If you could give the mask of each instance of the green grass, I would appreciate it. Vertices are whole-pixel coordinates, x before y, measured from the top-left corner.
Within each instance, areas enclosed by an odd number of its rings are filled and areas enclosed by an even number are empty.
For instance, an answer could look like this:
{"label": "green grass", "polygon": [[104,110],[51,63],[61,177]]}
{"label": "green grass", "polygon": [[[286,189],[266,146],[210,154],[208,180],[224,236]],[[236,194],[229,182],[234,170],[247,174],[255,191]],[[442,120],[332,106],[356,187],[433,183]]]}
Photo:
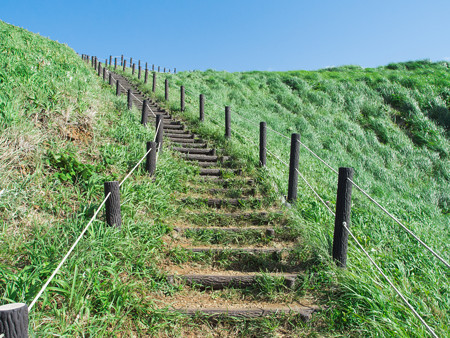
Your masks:
{"label": "green grass", "polygon": [[[258,144],[257,124],[263,120],[272,128],[288,136],[293,132],[301,133],[303,142],[334,167],[350,166],[356,169],[355,180],[430,245],[449,259],[450,190],[449,181],[449,71],[446,62],[416,61],[371,69],[349,66],[317,71],[228,73],[212,71],[158,75],[157,99],[164,100],[163,81],[166,75],[171,84],[169,108],[191,124],[192,128],[225,149],[249,175],[255,177],[278,202],[287,192],[287,169],[271,157],[265,170],[258,170],[257,150],[246,138]],[[190,319],[169,311],[150,295],[172,295],[180,289],[168,283],[158,264],[168,259],[181,264],[195,257],[200,264],[216,264],[221,267],[245,264],[251,270],[256,264],[271,269],[273,261],[260,257],[248,257],[238,260],[227,255],[190,254],[183,250],[164,251],[164,237],[172,229],[167,224],[181,213],[174,197],[186,191],[180,182],[194,178],[195,171],[168,151],[160,157],[155,182],[148,179],[142,169],[138,169],[121,189],[123,226],[121,231],[105,227],[103,214],[92,226],[30,314],[30,334],[38,336],[58,335],[69,336],[218,334],[268,336],[280,333],[299,334],[387,336],[422,336],[425,330],[350,240],[348,270],[337,269],[330,259],[334,220],[304,184],[299,184],[299,201],[289,212],[292,218],[271,214],[273,221],[280,219],[294,229],[301,240],[299,247],[285,262],[286,269],[302,269],[300,293],[312,292],[326,309],[307,325],[288,317],[282,320],[271,318],[256,321],[218,320],[214,326],[202,318]],[[153,129],[140,126],[140,111],[126,111],[126,97],[118,98],[70,48],[0,21],[0,123],[3,131],[0,137],[0,291],[1,303],[30,302],[93,214],[103,197],[103,181],[123,178],[145,152],[145,142],[153,139]],[[450,310],[448,270],[361,195],[354,190],[351,226],[357,237],[418,311],[440,336],[447,336]],[[325,200],[334,206],[337,178],[302,148],[300,170]],[[276,299],[284,295],[283,289],[274,281],[262,277],[257,297]],[[268,149],[288,161],[289,141],[269,132]],[[231,105],[233,137],[228,143],[223,136],[223,107]],[[218,221],[232,225],[242,224],[242,220],[230,220],[214,214],[206,219],[193,215],[182,215],[199,224]],[[198,123],[198,95],[201,91],[206,95],[206,122]],[[181,83],[194,94],[186,93],[187,112],[180,114],[178,87]],[[255,122],[250,125],[236,113]]]}
{"label": "green grass", "polygon": [[[265,120],[269,127],[289,137],[292,132],[300,132],[302,141],[336,169],[341,166],[355,167],[355,181],[429,245],[449,260],[450,190],[449,95],[450,75],[448,62],[430,62],[425,60],[394,64],[373,69],[350,66],[314,71],[228,73],[211,70],[158,75],[157,91],[153,96],[159,100],[164,101],[164,77],[170,80],[170,101],[165,105],[179,112],[179,85],[186,87],[186,112],[178,114],[191,123],[198,133],[224,143],[224,105],[231,105],[233,138],[226,146],[231,154],[256,168],[258,161],[258,148],[250,142],[258,144],[258,123]],[[425,330],[350,238],[348,270],[336,270],[330,260],[334,219],[300,179],[298,204],[292,210],[304,240],[328,268],[323,284],[334,283],[333,291],[324,292],[326,303],[331,306],[324,316],[330,329],[342,329],[369,335],[424,335]],[[354,188],[351,228],[358,239],[411,303],[439,335],[447,335],[450,307],[448,269]],[[302,147],[300,170],[333,210],[335,204],[337,177]],[[287,168],[269,155],[267,173],[280,195],[287,195]],[[288,163],[289,141],[269,131],[268,148]],[[198,123],[198,93],[206,95],[205,123]],[[150,94],[151,81],[146,85],[133,78]]]}

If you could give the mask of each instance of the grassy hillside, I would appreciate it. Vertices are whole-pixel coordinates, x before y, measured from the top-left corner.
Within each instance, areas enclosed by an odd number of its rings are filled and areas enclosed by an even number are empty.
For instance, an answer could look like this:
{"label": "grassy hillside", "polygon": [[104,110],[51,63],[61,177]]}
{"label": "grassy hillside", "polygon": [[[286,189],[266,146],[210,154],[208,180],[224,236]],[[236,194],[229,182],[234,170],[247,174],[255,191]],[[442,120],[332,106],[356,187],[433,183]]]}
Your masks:
{"label": "grassy hillside", "polygon": [[[158,75],[157,98],[163,99],[163,80],[167,75],[172,85],[170,107],[175,111],[179,110],[178,86],[182,84],[194,94],[187,93],[187,110],[183,115],[200,132],[223,143],[223,105],[231,104],[234,134],[228,150],[246,161],[251,170],[257,166],[257,151],[248,140],[258,143],[257,126],[238,116],[257,122],[264,120],[273,129],[288,136],[293,132],[300,132],[304,143],[334,167],[351,166],[356,170],[355,180],[448,260],[450,211],[449,162],[449,73],[447,64],[421,61],[370,69],[351,66],[319,71],[231,73],[213,71]],[[31,301],[90,218],[103,198],[103,181],[123,178],[145,151],[145,142],[153,138],[153,129],[140,126],[140,112],[126,110],[125,98],[116,96],[70,48],[0,21],[0,178],[0,304]],[[140,170],[122,188],[123,231],[107,228],[100,216],[30,314],[30,333],[37,336],[61,335],[69,336],[218,334],[208,323],[171,313],[152,298],[155,293],[161,298],[179,291],[166,280],[156,263],[168,259],[162,237],[172,230],[165,220],[178,215],[173,202],[183,189],[180,183],[193,175],[193,169],[167,151],[160,156],[155,183]],[[299,184],[299,202],[290,212],[301,233],[304,250],[314,254],[314,261],[299,290],[313,290],[324,309],[305,330],[325,335],[406,336],[425,335],[423,328],[350,240],[348,270],[337,269],[329,259],[334,220],[304,184]],[[353,198],[352,228],[357,237],[430,325],[443,337],[448,331],[450,307],[448,270],[355,190]],[[337,177],[303,149],[300,170],[332,208],[335,202]],[[276,320],[257,322],[217,323],[223,335],[231,327],[242,336],[289,335],[299,331],[288,322],[282,328]],[[286,194],[286,167],[270,157],[267,172],[280,194]],[[289,141],[274,133],[269,133],[268,148],[283,159],[288,160]],[[206,94],[206,122],[202,125],[196,122],[199,92]],[[176,259],[184,259],[181,252],[175,252]]]}
{"label": "grassy hillside", "polygon": [[[212,71],[159,75],[155,97],[163,101],[163,79],[169,78],[171,89],[169,106],[174,110],[179,109],[179,85],[185,85],[187,92],[187,110],[183,115],[195,125],[199,131],[223,140],[224,105],[231,105],[233,135],[232,150],[257,165],[258,123],[265,120],[269,127],[287,136],[294,132],[301,133],[302,142],[328,162],[332,167],[349,166],[355,168],[355,181],[386,207],[429,245],[449,260],[450,218],[450,112],[450,71],[446,62],[415,61],[371,69],[350,66],[314,71],[229,73]],[[306,247],[313,246],[321,260],[328,266],[328,272],[319,272],[313,280],[305,281],[312,288],[326,288],[324,297],[334,304],[324,315],[331,328],[344,328],[359,331],[366,335],[422,335],[424,331],[419,323],[350,238],[349,265],[347,271],[336,271],[329,262],[334,220],[301,180],[298,205],[292,212],[302,226]],[[353,196],[352,227],[358,239],[429,324],[442,334],[448,331],[450,307],[448,269],[354,188]],[[328,204],[334,209],[337,176],[302,148],[300,170]],[[282,195],[287,194],[287,167],[269,155],[268,170]],[[289,140],[269,131],[268,149],[287,161],[289,154]],[[202,125],[198,121],[198,93],[206,95],[206,123]],[[151,87],[134,78],[150,93]]]}

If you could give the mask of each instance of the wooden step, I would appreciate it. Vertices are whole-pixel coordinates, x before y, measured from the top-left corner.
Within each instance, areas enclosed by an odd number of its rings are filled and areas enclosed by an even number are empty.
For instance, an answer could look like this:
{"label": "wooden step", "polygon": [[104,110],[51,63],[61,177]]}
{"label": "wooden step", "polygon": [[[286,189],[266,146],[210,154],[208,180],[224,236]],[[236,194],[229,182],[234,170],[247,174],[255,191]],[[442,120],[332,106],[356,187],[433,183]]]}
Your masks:
{"label": "wooden step", "polygon": [[192,148],[201,149],[207,148],[207,143],[203,143],[205,142],[201,143],[188,143],[190,144],[184,143],[177,143],[180,145],[185,148],[189,148],[188,147],[192,149]]}
{"label": "wooden step", "polygon": [[[233,287],[234,288],[243,288],[250,287],[256,283],[261,276],[257,274],[250,275],[248,274],[228,275],[206,274],[191,274],[187,275],[171,275],[167,278],[170,284],[176,284],[178,279],[190,286],[199,286],[216,290]],[[297,274],[278,274],[278,276],[284,279],[284,285],[288,288],[293,289],[297,278]]]}
{"label": "wooden step", "polygon": [[264,232],[267,237],[272,237],[275,235],[275,231],[271,226],[270,228],[266,227],[177,227],[173,230],[179,233],[192,232],[202,232],[206,231],[221,232],[244,233],[242,232]]}
{"label": "wooden step", "polygon": [[163,126],[164,130],[170,129],[168,130],[184,130],[184,125],[178,124],[180,123],[176,123],[170,122],[172,123],[164,123]]}
{"label": "wooden step", "polygon": [[196,139],[180,138],[171,137],[170,140],[171,142],[179,144],[197,143],[203,143],[205,142],[199,139]]}
{"label": "wooden step", "polygon": [[202,149],[202,148],[177,147],[173,147],[172,149],[179,152],[189,154],[198,154],[211,155],[215,155],[215,149],[207,148]]}
{"label": "wooden step", "polygon": [[237,175],[239,175],[243,172],[239,169],[200,169],[200,175],[205,176],[219,176],[219,177],[226,173],[233,173]]}
{"label": "wooden step", "polygon": [[219,158],[218,156],[214,155],[193,154],[192,154],[187,154],[182,157],[187,160],[192,160],[204,162],[217,162]]}
{"label": "wooden step", "polygon": [[195,135],[189,133],[187,134],[174,134],[169,131],[165,130],[164,131],[164,136],[169,138],[180,139],[194,139]]}
{"label": "wooden step", "polygon": [[289,315],[299,316],[304,321],[310,320],[312,313],[316,311],[316,308],[301,306],[294,306],[290,307],[275,307],[267,308],[263,307],[257,308],[244,308],[240,309],[236,308],[183,308],[178,308],[173,311],[190,316],[196,316],[201,315],[215,318],[219,317],[230,318],[228,317],[246,319],[282,315],[282,316]]}
{"label": "wooden step", "polygon": [[203,203],[210,207],[214,207],[218,208],[230,206],[242,207],[249,206],[262,203],[260,199],[253,198],[249,199],[247,198],[243,198],[237,199],[239,198],[220,199],[214,198],[204,199],[200,198],[196,199],[188,198],[184,198],[186,199],[182,199],[182,202],[191,204],[192,203],[198,204],[199,203]]}

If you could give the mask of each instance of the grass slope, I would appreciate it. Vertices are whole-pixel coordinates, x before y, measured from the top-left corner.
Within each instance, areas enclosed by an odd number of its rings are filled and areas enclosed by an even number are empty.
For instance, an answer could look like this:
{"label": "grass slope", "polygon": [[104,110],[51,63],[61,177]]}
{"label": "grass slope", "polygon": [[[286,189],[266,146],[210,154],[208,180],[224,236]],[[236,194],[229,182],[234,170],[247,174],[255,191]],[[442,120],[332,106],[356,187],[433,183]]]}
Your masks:
{"label": "grass slope", "polygon": [[[257,166],[258,122],[266,121],[269,127],[282,134],[300,133],[304,143],[334,167],[347,166],[355,168],[355,181],[386,207],[429,245],[449,260],[450,190],[450,112],[450,75],[448,62],[414,61],[371,69],[349,66],[315,71],[227,73],[209,70],[158,75],[156,98],[164,100],[164,79],[168,77],[171,87],[169,107],[179,111],[179,86],[184,85],[187,91],[187,109],[183,115],[201,132],[223,141],[224,105],[231,105],[233,134],[232,151]],[[421,325],[350,238],[349,267],[344,271],[336,271],[328,260],[331,250],[334,220],[301,180],[299,191],[300,199],[293,213],[303,229],[302,234],[328,268],[309,283],[311,288],[333,285],[324,295],[324,302],[333,305],[324,315],[331,330],[342,328],[367,335],[395,335],[405,336],[426,334]],[[445,335],[448,330],[450,307],[448,269],[355,189],[353,195],[352,228],[357,238],[423,317],[438,333]],[[302,148],[300,170],[327,203],[334,209],[337,179],[335,175]],[[287,194],[287,167],[269,155],[268,172],[276,183],[281,194]],[[273,132],[269,132],[268,149],[288,162],[290,141]],[[198,124],[198,93],[206,95],[206,123]],[[134,77],[134,81],[151,93],[151,83],[145,85]]]}

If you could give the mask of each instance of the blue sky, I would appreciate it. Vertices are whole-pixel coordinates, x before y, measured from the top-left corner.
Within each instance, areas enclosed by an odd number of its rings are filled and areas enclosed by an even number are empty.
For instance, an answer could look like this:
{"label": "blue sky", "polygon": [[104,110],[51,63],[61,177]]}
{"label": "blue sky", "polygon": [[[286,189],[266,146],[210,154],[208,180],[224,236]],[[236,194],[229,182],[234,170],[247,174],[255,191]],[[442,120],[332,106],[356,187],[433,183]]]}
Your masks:
{"label": "blue sky", "polygon": [[77,52],[103,57],[123,54],[158,65],[185,70],[197,69],[202,70],[210,69],[233,71],[260,70],[309,70],[355,63],[365,67],[374,67],[392,62],[421,59],[450,60],[450,0],[376,0],[315,0],[304,1],[232,0],[114,1],[79,0],[73,1],[38,1],[0,0],[0,19],[67,44]]}

